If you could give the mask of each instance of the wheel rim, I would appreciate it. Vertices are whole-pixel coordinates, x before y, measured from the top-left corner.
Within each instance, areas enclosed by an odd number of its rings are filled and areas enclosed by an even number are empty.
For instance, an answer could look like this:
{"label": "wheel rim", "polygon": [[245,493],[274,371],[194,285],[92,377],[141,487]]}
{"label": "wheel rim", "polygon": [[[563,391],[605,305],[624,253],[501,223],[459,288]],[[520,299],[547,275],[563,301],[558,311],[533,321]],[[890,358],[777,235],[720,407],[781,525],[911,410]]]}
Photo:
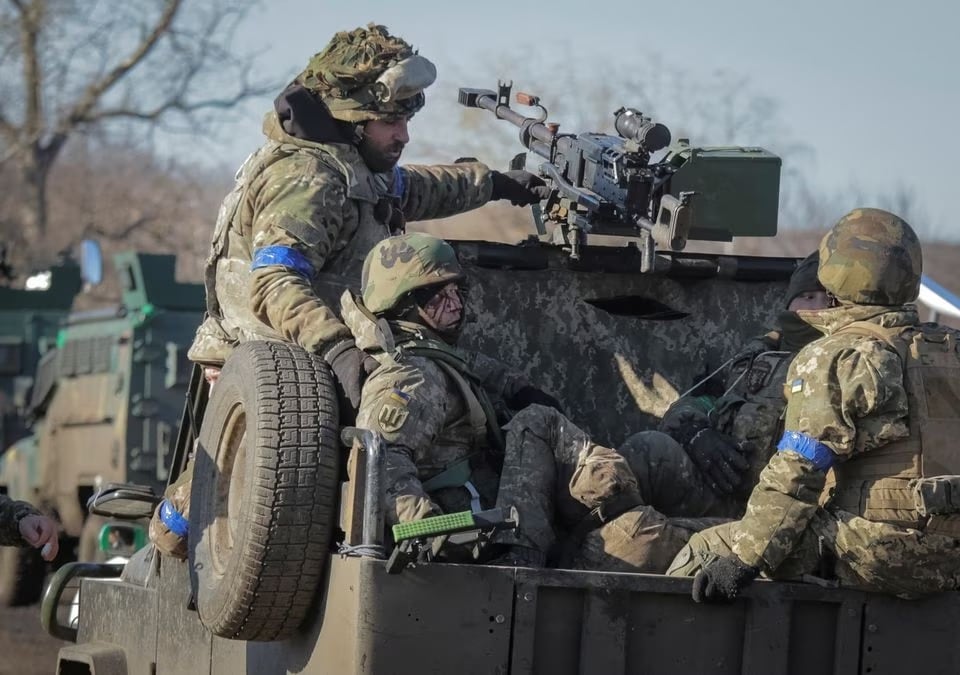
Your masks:
{"label": "wheel rim", "polygon": [[215,571],[222,576],[225,572],[237,537],[236,525],[240,520],[239,516],[244,492],[246,465],[246,414],[241,405],[236,405],[229,413],[218,450],[216,464],[217,468],[215,517],[211,526],[211,538],[212,560]]}

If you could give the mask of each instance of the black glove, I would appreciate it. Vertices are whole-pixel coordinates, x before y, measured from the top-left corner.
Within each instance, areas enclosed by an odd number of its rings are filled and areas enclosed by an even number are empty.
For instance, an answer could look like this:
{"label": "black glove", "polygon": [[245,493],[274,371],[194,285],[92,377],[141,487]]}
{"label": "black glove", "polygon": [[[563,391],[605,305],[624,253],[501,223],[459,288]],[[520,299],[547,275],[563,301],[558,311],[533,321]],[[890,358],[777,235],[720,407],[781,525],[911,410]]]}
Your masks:
{"label": "black glove", "polygon": [[553,408],[561,413],[565,412],[557,399],[543,391],[532,386],[528,385],[523,387],[510,397],[504,399],[507,406],[513,410],[518,411],[523,409],[532,404],[538,404]]}
{"label": "black glove", "polygon": [[732,437],[710,428],[705,428],[696,433],[685,448],[688,455],[701,473],[708,481],[715,492],[723,494],[732,494],[742,481],[743,475],[751,466],[745,456],[745,450]]}
{"label": "black glove", "polygon": [[514,206],[525,206],[539,202],[547,198],[550,192],[542,178],[523,170],[514,170],[506,172],[490,171],[493,184],[491,200],[508,199]]}
{"label": "black glove", "polygon": [[373,357],[356,347],[352,338],[337,343],[324,353],[323,358],[330,366],[335,376],[341,405],[354,416],[359,409],[362,388],[367,376],[377,369],[379,364]]}
{"label": "black glove", "polygon": [[728,557],[719,557],[705,565],[695,576],[693,582],[692,596],[694,601],[699,603],[724,602],[731,602],[738,596],[739,592],[753,581],[759,574],[758,568],[747,565],[737,557],[732,555]]}

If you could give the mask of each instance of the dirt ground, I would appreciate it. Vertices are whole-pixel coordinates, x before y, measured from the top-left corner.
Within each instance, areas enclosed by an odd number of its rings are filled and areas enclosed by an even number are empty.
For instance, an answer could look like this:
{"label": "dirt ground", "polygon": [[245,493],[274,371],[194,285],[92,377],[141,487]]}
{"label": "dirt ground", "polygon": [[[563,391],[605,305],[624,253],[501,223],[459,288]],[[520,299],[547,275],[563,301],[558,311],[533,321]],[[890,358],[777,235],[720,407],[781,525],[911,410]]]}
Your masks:
{"label": "dirt ground", "polygon": [[39,604],[30,607],[8,608],[0,608],[0,675],[50,675],[56,672],[57,651],[66,643],[51,637],[43,630],[40,621]]}

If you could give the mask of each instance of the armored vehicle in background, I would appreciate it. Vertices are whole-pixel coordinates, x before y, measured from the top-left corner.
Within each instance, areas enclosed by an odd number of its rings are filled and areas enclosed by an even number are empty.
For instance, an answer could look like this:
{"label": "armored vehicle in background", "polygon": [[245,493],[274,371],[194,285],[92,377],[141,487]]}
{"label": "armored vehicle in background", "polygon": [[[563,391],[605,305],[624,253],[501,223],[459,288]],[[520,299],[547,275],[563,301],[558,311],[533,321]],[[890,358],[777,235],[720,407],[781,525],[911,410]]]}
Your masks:
{"label": "armored vehicle in background", "polygon": [[[24,417],[30,420],[30,434],[17,440],[0,461],[0,488],[16,499],[27,500],[58,519],[62,526],[61,563],[72,559],[93,560],[99,557],[103,519],[87,517],[86,503],[99,487],[114,482],[132,482],[160,489],[166,483],[174,437],[189,374],[186,352],[204,309],[203,285],[179,283],[175,280],[175,256],[127,252],[115,255],[114,262],[122,293],[120,305],[93,310],[46,316],[34,333],[21,339],[18,347],[28,356],[42,348],[32,382],[22,375],[17,401]],[[46,568],[33,549],[0,548],[0,603],[29,604],[39,599]],[[111,533],[104,533],[103,545],[130,552],[147,540],[143,526],[128,524]],[[50,292],[57,288],[57,270],[52,271]],[[79,271],[71,288],[79,289]]]}

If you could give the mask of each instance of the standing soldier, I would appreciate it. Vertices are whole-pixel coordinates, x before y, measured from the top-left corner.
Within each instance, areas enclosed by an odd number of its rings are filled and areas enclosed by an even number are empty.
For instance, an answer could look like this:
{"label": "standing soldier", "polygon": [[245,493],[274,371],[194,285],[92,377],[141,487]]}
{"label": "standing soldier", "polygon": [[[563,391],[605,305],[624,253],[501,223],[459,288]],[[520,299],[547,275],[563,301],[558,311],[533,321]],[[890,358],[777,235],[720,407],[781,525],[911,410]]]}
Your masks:
{"label": "standing soldier", "polygon": [[[435,80],[435,66],[401,38],[390,35],[385,27],[372,24],[365,29],[337,33],[277,99],[263,126],[268,143],[249,157],[238,172],[236,186],[224,200],[219,213],[205,275],[208,312],[187,355],[203,366],[208,382],[214,382],[227,355],[239,342],[262,339],[289,341],[322,356],[332,368],[344,416],[351,417],[359,404],[361,386],[377,362],[357,349],[349,331],[334,311],[343,289],[358,287],[363,258],[375,243],[404,230],[405,222],[446,217],[476,208],[491,200],[508,199],[517,206],[539,201],[544,181],[525,171],[496,172],[477,162],[442,166],[397,165],[409,138],[407,123],[424,105],[424,90]],[[182,480],[168,490],[168,498],[151,524],[151,539],[165,552],[184,557],[190,474],[186,471]]]}
{"label": "standing soldier", "polygon": [[58,535],[58,524],[50,518],[42,515],[30,504],[22,501],[14,501],[4,495],[0,495],[0,546],[28,546],[41,549],[41,554],[44,560],[51,561],[56,557],[59,548]]}
{"label": "standing soldier", "polygon": [[879,209],[856,209],[842,218],[820,243],[819,278],[833,300],[829,309],[800,313],[826,335],[803,349],[792,364],[786,382],[785,432],[749,501],[744,519],[696,534],[674,562],[670,574],[695,576],[692,596],[699,601],[731,600],[760,573],[779,578],[794,578],[830,561],[840,582],[907,598],[958,587],[960,580],[960,499],[960,452],[955,442],[960,433],[960,333],[935,324],[920,324],[914,302],[918,295],[922,268],[920,242],[906,221]]}

